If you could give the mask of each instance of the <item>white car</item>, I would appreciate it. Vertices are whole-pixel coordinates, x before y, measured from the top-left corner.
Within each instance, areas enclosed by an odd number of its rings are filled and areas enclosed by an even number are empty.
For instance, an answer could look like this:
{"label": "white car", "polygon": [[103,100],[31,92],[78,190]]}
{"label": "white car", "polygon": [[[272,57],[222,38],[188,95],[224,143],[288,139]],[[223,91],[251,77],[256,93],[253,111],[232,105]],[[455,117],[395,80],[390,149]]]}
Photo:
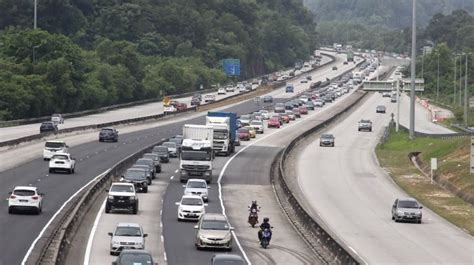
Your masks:
{"label": "white car", "polygon": [[147,234],[143,233],[143,229],[139,224],[135,223],[118,223],[115,228],[113,232],[109,232],[108,235],[111,236],[110,249],[110,255],[118,255],[124,249],[145,249],[145,239],[147,236]]}
{"label": "white car", "polygon": [[264,132],[264,125],[262,121],[258,120],[253,120],[250,122],[250,126],[254,128],[256,132],[256,133],[260,133],[263,134]]}
{"label": "white car", "polygon": [[33,209],[37,215],[42,212],[42,204],[43,194],[38,192],[37,187],[27,186],[18,186],[13,189],[13,191],[9,193],[8,204],[8,213],[11,214],[16,210],[20,210]]}
{"label": "white car", "polygon": [[47,141],[45,144],[45,146],[43,152],[43,159],[46,160],[50,159],[54,154],[59,153],[66,153],[68,152],[68,148],[69,146],[63,141]]}
{"label": "white car", "polygon": [[58,171],[65,171],[70,174],[74,173],[75,171],[75,166],[76,162],[74,158],[73,159],[69,153],[55,153],[51,158],[49,162],[49,173],[52,173]]}
{"label": "white car", "polygon": [[226,93],[226,89],[224,88],[219,88],[217,92],[218,95],[225,95]]}
{"label": "white car", "polygon": [[234,87],[230,85],[228,86],[227,86],[225,90],[227,91],[225,92],[234,92]]}
{"label": "white car", "polygon": [[204,101],[207,102],[212,102],[216,100],[216,96],[212,94],[208,94],[204,96]]}
{"label": "white car", "polygon": [[268,111],[266,110],[260,110],[261,115],[263,120],[268,120],[270,117],[270,115]]}
{"label": "white car", "polygon": [[248,91],[246,87],[242,85],[240,85],[239,88],[239,92],[247,92]]}
{"label": "white car", "polygon": [[208,206],[203,201],[202,197],[198,195],[183,195],[180,202],[176,202],[176,205],[178,205],[178,221],[185,220],[199,220],[199,219],[205,212],[205,206]]}
{"label": "white car", "polygon": [[185,188],[184,193],[184,195],[197,195],[202,197],[203,201],[207,202],[208,200],[208,190],[209,188],[205,179],[188,179],[187,184],[182,186]]}
{"label": "white car", "polygon": [[163,112],[166,113],[173,113],[177,111],[177,109],[172,105],[167,105],[169,106],[164,106],[163,108]]}
{"label": "white car", "polygon": [[60,114],[52,114],[51,119],[51,121],[57,124],[62,124],[64,123],[64,119],[62,115]]}

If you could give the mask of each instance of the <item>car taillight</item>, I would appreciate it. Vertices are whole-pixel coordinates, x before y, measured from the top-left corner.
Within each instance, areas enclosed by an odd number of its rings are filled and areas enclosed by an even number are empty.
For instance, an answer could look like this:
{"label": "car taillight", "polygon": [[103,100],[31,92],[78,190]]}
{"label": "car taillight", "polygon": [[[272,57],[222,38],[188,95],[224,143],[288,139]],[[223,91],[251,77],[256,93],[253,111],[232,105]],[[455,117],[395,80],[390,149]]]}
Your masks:
{"label": "car taillight", "polygon": [[17,197],[15,195],[11,195],[10,198],[11,199],[15,199]]}
{"label": "car taillight", "polygon": [[36,200],[40,197],[36,196],[33,196],[32,199],[34,200]]}

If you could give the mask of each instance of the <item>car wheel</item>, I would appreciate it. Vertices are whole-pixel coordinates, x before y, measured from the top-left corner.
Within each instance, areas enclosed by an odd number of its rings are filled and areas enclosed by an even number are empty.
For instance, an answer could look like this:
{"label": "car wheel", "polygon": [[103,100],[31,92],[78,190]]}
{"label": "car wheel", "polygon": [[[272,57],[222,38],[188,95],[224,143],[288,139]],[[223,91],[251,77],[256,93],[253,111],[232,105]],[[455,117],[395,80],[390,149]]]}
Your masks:
{"label": "car wheel", "polygon": [[110,255],[113,256],[115,256],[115,253],[112,251],[110,251]]}
{"label": "car wheel", "polygon": [[107,202],[105,208],[105,213],[110,213],[111,207]]}
{"label": "car wheel", "polygon": [[73,166],[72,171],[72,173],[75,173],[75,168]]}
{"label": "car wheel", "polygon": [[39,208],[40,207],[36,208],[35,214],[38,215],[41,213],[41,209]]}
{"label": "car wheel", "polygon": [[14,210],[13,212],[13,207],[8,207],[8,212],[9,214],[13,214]]}
{"label": "car wheel", "polygon": [[422,222],[421,218],[420,221],[419,219],[417,223],[419,224],[423,223]]}
{"label": "car wheel", "polygon": [[50,168],[49,171],[49,173],[53,173],[54,170]]}
{"label": "car wheel", "polygon": [[68,169],[67,173],[70,174],[72,174],[72,169]]}
{"label": "car wheel", "polygon": [[138,203],[133,207],[132,212],[135,216],[138,212]]}
{"label": "car wheel", "polygon": [[395,220],[394,216],[392,215],[391,219],[394,220]]}
{"label": "car wheel", "polygon": [[147,185],[151,185],[152,183],[152,179],[151,178],[147,178]]}

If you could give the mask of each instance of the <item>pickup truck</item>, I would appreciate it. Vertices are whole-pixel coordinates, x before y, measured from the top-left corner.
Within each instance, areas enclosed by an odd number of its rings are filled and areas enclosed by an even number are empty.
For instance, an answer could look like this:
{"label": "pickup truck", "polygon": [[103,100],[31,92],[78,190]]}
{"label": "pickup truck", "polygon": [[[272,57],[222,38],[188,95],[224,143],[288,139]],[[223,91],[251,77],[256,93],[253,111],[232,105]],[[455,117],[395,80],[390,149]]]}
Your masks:
{"label": "pickup truck", "polygon": [[74,158],[73,159],[69,153],[55,153],[51,158],[49,162],[49,172],[52,173],[57,171],[61,171],[63,170],[70,174],[71,174],[75,172],[75,166],[76,162]]}

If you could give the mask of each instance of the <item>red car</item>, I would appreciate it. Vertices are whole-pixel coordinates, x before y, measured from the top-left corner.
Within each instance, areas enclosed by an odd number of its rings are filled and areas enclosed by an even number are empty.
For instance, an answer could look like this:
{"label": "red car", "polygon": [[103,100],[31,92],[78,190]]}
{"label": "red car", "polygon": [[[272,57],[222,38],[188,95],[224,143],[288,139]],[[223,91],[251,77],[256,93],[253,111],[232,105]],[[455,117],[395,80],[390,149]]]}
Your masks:
{"label": "red car", "polygon": [[177,107],[175,108],[179,111],[182,111],[187,109],[187,104],[185,103],[178,102],[175,107]]}
{"label": "red car", "polygon": [[308,111],[306,107],[304,106],[300,106],[299,109],[300,113],[303,114],[308,114]]}
{"label": "red car", "polygon": [[281,113],[280,115],[282,118],[282,119],[285,123],[289,123],[290,121],[289,115],[285,113]]}
{"label": "red car", "polygon": [[283,125],[283,120],[281,116],[277,114],[278,115],[273,115],[272,118],[274,118],[278,120],[280,125]]}
{"label": "red car", "polygon": [[246,128],[239,128],[237,131],[238,136],[240,140],[249,141],[250,139],[250,133],[248,129]]}
{"label": "red car", "polygon": [[280,128],[280,122],[278,118],[272,118],[268,120],[267,124],[268,128],[274,127],[275,128]]}
{"label": "red car", "polygon": [[292,110],[296,118],[301,118],[301,113],[299,108],[295,108]]}

